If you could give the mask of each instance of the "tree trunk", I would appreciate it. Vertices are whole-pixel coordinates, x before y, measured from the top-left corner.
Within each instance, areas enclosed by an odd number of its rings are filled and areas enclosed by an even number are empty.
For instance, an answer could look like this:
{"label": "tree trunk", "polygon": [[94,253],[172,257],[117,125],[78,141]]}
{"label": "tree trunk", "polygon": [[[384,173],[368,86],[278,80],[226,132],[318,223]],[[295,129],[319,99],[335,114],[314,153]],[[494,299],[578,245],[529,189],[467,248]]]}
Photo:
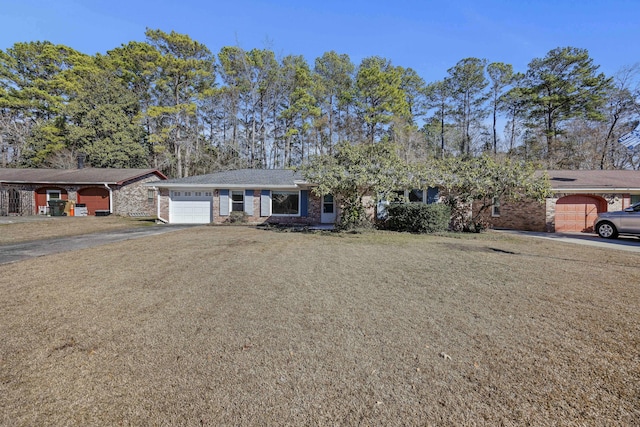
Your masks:
{"label": "tree trunk", "polygon": [[604,169],[607,150],[609,145],[609,142],[614,130],[615,126],[617,123],[618,119],[618,115],[614,115],[614,119],[610,127],[609,128],[607,135],[604,142],[600,164],[600,169],[602,170]]}
{"label": "tree trunk", "polygon": [[497,104],[498,103],[494,102],[493,115],[493,152],[494,156],[497,155],[497,132],[496,128],[497,120]]}

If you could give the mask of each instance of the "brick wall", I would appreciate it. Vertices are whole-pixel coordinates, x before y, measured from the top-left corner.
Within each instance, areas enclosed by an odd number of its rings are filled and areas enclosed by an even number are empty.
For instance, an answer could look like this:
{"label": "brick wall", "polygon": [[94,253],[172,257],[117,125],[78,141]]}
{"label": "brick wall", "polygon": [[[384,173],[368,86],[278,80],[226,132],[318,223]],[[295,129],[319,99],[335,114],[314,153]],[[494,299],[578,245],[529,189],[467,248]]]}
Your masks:
{"label": "brick wall", "polygon": [[163,188],[157,191],[157,199],[160,206],[159,211],[159,218],[164,221],[169,221],[170,212],[169,208],[170,198],[170,190]]}
{"label": "brick wall", "polygon": [[[503,228],[530,231],[538,231],[555,232],[555,214],[557,201],[561,198],[567,196],[575,195],[575,193],[558,193],[540,203],[534,200],[523,200],[519,202],[515,202],[508,203],[502,202],[500,206],[500,217],[491,217],[491,207],[486,211],[482,218],[494,228]],[[593,194],[583,194],[586,196],[592,196],[605,199],[607,206],[607,211],[614,211],[621,210],[630,205],[630,196],[626,194],[614,193],[616,194]],[[474,206],[474,212],[477,212],[479,205],[477,202]]]}
{"label": "brick wall", "polygon": [[[547,209],[546,203],[541,203],[535,200],[527,199],[516,202],[501,202],[500,207],[500,216],[492,216],[491,207],[487,208],[481,217],[485,221],[493,228],[498,228],[513,229],[531,231],[547,231],[546,213]],[[477,212],[482,203],[476,202],[474,205],[474,212]]]}
{"label": "brick wall", "polygon": [[0,186],[0,216],[15,215],[25,216],[30,215],[37,214],[38,207],[36,206],[33,186],[17,185],[10,184],[8,185],[4,184]]}
{"label": "brick wall", "polygon": [[122,186],[117,186],[113,192],[113,204],[114,214],[118,215],[127,216],[133,215],[137,216],[142,215],[155,217],[157,213],[157,199],[154,192],[153,197],[149,198],[149,190],[153,191],[150,187],[145,186],[146,183],[155,182],[161,180],[156,174],[150,174],[137,179],[125,182]]}

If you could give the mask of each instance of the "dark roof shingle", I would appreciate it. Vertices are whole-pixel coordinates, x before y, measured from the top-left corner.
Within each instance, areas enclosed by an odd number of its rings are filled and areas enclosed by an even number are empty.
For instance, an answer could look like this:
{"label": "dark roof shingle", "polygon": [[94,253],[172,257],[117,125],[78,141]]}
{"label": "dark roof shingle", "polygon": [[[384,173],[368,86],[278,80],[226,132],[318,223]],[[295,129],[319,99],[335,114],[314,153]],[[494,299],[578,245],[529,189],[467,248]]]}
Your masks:
{"label": "dark roof shingle", "polygon": [[162,179],[167,178],[156,169],[135,169],[113,168],[94,168],[72,169],[51,169],[29,168],[22,169],[18,168],[0,168],[0,183],[28,183],[51,184],[118,184],[151,174],[155,174]]}
{"label": "dark roof shingle", "polygon": [[208,185],[213,187],[230,186],[241,186],[261,188],[272,186],[275,187],[283,187],[287,186],[294,187],[304,179],[300,173],[292,170],[274,169],[240,169],[225,171],[209,174],[176,179],[172,179],[164,181],[160,184],[169,186],[178,185],[198,185],[196,186]]}
{"label": "dark roof shingle", "polygon": [[603,190],[612,189],[640,189],[640,171],[628,170],[548,170],[547,173],[550,179],[551,188],[555,190],[560,189],[574,190],[585,189],[599,189]]}

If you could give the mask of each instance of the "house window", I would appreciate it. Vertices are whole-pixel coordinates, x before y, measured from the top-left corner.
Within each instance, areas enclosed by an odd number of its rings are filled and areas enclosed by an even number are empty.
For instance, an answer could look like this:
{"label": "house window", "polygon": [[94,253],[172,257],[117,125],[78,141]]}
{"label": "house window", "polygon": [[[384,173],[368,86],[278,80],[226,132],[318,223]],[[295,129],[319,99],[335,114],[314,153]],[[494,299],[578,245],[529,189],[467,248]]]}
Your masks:
{"label": "house window", "polygon": [[408,192],[408,198],[409,202],[414,203],[424,203],[424,191],[419,189],[413,189]]}
{"label": "house window", "polygon": [[334,199],[333,195],[329,194],[323,196],[323,210],[322,212],[326,214],[333,214],[335,209],[334,208],[335,204],[334,203]]}
{"label": "house window", "polygon": [[630,202],[632,205],[636,203],[640,202],[640,195],[631,195],[630,198]]}
{"label": "house window", "polygon": [[154,200],[155,195],[155,191],[151,189],[149,189],[147,198],[149,203],[152,203]]}
{"label": "house window", "polygon": [[300,199],[298,192],[276,191],[272,191],[272,215],[284,215],[295,216],[299,215],[300,211],[299,203]]}
{"label": "house window", "polygon": [[240,212],[244,211],[244,195],[243,191],[232,191],[232,203],[231,210],[235,212],[236,211]]}
{"label": "house window", "polygon": [[52,200],[61,199],[61,191],[59,190],[48,190],[46,191],[47,195],[47,201]]}
{"label": "house window", "polygon": [[498,197],[494,197],[492,201],[492,217],[500,217],[500,201]]}
{"label": "house window", "polygon": [[391,197],[393,203],[427,203],[425,191],[421,189],[410,189],[412,190],[400,191],[393,191]]}

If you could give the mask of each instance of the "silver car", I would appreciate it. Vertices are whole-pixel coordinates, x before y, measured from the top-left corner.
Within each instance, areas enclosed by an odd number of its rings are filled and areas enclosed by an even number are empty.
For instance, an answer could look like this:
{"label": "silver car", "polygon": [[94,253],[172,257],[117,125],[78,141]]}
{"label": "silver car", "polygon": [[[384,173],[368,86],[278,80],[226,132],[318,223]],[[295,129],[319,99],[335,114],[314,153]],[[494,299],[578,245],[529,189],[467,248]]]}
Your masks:
{"label": "silver car", "polygon": [[619,234],[625,234],[640,235],[640,201],[621,211],[607,212],[599,213],[597,218],[594,223],[594,229],[600,237],[607,238],[617,238]]}

